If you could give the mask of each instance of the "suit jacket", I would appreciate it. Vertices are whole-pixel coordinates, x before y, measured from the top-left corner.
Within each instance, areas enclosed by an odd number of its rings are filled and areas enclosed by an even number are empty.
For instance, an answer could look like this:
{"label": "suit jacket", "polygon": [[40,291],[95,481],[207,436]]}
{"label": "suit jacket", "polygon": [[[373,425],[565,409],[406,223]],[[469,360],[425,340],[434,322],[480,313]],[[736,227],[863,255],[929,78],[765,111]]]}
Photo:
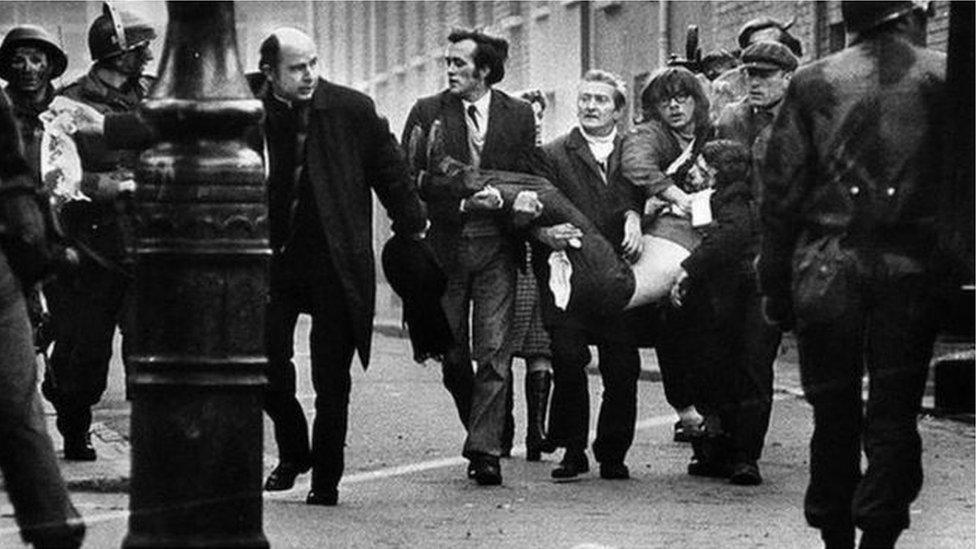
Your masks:
{"label": "suit jacket", "polygon": [[[372,100],[360,92],[328,82],[322,79],[312,97],[307,132],[305,167],[312,186],[317,211],[328,246],[328,254],[339,277],[352,323],[356,348],[364,367],[368,366],[375,300],[375,266],[373,248],[372,189],[378,197],[393,221],[393,231],[399,235],[420,232],[426,224],[423,206],[409,177],[407,166],[385,120],[376,113]],[[281,228],[281,220],[291,220],[291,201],[282,197],[293,197],[293,177],[271,167],[269,181],[269,216],[273,224]],[[295,135],[274,135],[269,133],[266,137],[271,159],[275,158],[274,147],[295,140]],[[270,101],[277,101],[258,81],[251,79],[257,94],[268,108]],[[323,276],[322,272],[308,272],[309,277]]]}
{"label": "suit jacket", "polygon": [[[535,142],[535,121],[530,103],[512,97],[498,90],[492,89],[487,132],[481,156],[480,168],[530,173]],[[427,202],[431,223],[428,237],[439,259],[448,271],[453,270],[458,242],[467,229],[495,225],[495,234],[507,234],[507,225],[499,212],[460,212],[460,199],[447,193],[438,192],[436,185],[420,189],[421,197]],[[471,161],[462,101],[459,97],[445,91],[419,99],[410,111],[404,129],[402,141],[406,147],[413,128],[418,125],[426,137],[433,121],[440,119],[443,132],[445,153],[458,160],[467,163]]]}
{"label": "suit jacket", "polygon": [[[573,205],[593,223],[610,244],[619,250],[623,235],[624,213],[628,210],[641,211],[643,202],[641,190],[623,177],[621,163],[623,138],[618,135],[615,141],[613,151],[608,159],[607,182],[602,179],[599,167],[579,129],[575,128],[567,134],[545,145],[542,150],[544,161],[536,172],[546,178],[566,196]],[[574,319],[569,315],[555,308],[550,291],[539,291],[546,325],[583,322],[587,319]],[[535,242],[533,250],[533,268],[543,288],[548,283],[549,271],[547,260],[550,249],[543,244]]]}

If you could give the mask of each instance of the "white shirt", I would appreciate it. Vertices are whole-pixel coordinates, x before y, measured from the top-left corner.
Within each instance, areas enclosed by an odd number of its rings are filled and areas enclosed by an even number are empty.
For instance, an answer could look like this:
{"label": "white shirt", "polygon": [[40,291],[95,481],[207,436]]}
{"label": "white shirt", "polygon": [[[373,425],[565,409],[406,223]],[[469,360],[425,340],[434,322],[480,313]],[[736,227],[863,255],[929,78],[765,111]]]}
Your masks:
{"label": "white shirt", "polygon": [[[462,103],[465,120],[468,125],[469,135],[474,138],[477,142],[483,143],[487,132],[489,117],[489,113],[491,98],[491,90],[489,89],[482,97],[472,103],[462,99]],[[476,129],[469,113],[469,106],[474,106],[475,110],[475,117],[477,121],[477,125]]]}

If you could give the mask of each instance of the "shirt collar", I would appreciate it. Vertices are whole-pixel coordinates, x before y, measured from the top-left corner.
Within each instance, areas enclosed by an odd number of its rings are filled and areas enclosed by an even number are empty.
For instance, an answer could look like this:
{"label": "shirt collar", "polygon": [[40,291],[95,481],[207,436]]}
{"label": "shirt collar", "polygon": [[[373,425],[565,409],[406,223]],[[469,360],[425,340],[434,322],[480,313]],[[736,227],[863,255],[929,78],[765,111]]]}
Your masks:
{"label": "shirt collar", "polygon": [[467,112],[469,106],[474,105],[479,117],[483,120],[487,120],[491,101],[491,91],[490,89],[480,98],[472,103],[462,99],[462,103],[464,107],[465,112]]}

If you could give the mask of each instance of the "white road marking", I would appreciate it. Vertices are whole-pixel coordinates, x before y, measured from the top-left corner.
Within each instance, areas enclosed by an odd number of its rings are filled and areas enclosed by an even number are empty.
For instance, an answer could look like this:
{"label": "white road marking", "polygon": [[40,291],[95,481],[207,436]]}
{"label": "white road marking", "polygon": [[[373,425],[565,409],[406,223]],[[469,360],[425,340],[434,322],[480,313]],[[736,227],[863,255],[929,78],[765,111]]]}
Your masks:
{"label": "white road marking", "polygon": [[[353,484],[401,476],[437,469],[464,465],[468,460],[459,456],[401,465],[343,476],[342,485]],[[310,475],[306,474],[299,477],[294,488],[287,491],[263,493],[264,500],[272,501],[289,501],[304,500],[304,494],[310,489]],[[127,510],[116,510],[100,514],[84,515],[85,522],[89,525],[117,520],[127,519],[131,513]],[[672,413],[655,416],[637,422],[635,426],[636,431],[672,424],[676,416]],[[796,396],[797,391],[778,386],[773,398],[775,400]],[[19,531],[16,526],[0,527],[0,537],[16,535]],[[518,445],[512,449],[513,456],[525,456],[525,445]],[[595,439],[595,430],[590,430],[589,440]],[[301,395],[300,400],[306,400],[313,397],[309,395]],[[265,457],[273,462],[277,457],[265,455]]]}

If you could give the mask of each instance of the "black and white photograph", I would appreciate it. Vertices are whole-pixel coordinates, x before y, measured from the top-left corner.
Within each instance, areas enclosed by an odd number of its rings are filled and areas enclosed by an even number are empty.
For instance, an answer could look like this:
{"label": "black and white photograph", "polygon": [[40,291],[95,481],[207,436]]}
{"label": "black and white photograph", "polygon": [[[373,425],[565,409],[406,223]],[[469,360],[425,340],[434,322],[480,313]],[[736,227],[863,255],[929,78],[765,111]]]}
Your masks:
{"label": "black and white photograph", "polygon": [[969,0],[212,0],[0,0],[0,548],[461,548],[620,549],[635,548],[959,549],[976,547],[976,44],[976,3]]}

